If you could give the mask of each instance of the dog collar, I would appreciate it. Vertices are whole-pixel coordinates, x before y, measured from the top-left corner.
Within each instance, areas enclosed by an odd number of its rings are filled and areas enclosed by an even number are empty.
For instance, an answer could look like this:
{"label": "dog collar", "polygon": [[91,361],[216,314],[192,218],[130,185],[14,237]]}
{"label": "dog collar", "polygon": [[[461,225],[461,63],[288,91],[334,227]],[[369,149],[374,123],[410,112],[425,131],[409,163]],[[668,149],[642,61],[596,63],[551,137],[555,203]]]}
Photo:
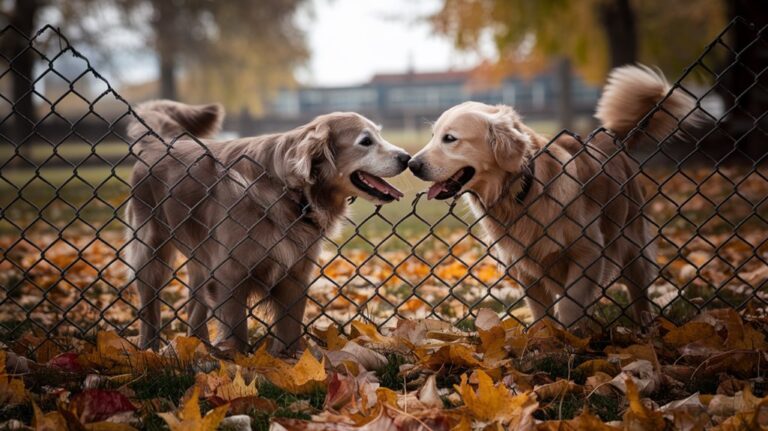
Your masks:
{"label": "dog collar", "polygon": [[317,227],[317,224],[313,217],[314,212],[311,204],[305,193],[301,190],[295,189],[291,189],[298,194],[298,200],[295,200],[295,198],[288,198],[296,203],[298,211],[297,221],[302,221]]}
{"label": "dog collar", "polygon": [[532,156],[523,168],[521,174],[520,178],[521,184],[521,189],[515,196],[515,201],[522,205],[524,200],[530,192],[532,187],[535,176],[535,156]]}

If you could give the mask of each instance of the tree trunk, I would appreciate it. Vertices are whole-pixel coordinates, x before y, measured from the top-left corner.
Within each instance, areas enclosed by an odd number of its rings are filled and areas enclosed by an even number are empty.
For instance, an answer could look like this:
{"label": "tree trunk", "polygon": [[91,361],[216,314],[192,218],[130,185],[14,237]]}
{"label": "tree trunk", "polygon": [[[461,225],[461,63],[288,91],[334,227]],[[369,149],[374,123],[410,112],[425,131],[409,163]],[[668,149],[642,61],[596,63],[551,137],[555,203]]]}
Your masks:
{"label": "tree trunk", "polygon": [[175,9],[174,2],[166,0],[154,0],[155,12],[153,22],[159,68],[160,98],[177,100],[177,85],[176,78],[178,43],[178,39],[180,35],[177,28],[177,22],[176,17],[178,13]]}
{"label": "tree trunk", "polygon": [[638,52],[638,38],[636,26],[636,18],[635,13],[630,4],[630,0],[607,0],[599,3],[598,10],[598,16],[606,33],[608,44],[610,60],[610,64],[612,68],[637,62]]}
{"label": "tree trunk", "polygon": [[[11,99],[14,103],[12,120],[10,126],[12,130],[10,136],[18,154],[27,160],[31,160],[31,148],[35,138],[25,139],[33,130],[36,124],[37,120],[32,92],[34,88],[33,79],[33,70],[37,56],[29,49],[30,43],[25,37],[32,37],[35,30],[36,16],[40,7],[40,0],[17,0],[9,20],[9,24],[15,27],[22,35],[12,32],[8,32],[3,39],[3,53],[11,62]],[[15,159],[15,165],[24,166],[29,164],[20,159]]]}
{"label": "tree trunk", "polygon": [[164,52],[158,52],[159,56],[160,70],[160,98],[177,100],[176,86],[175,61],[173,53]]}
{"label": "tree trunk", "polygon": [[[753,43],[759,36],[759,32],[763,28],[762,37],[764,42],[768,31],[768,3],[764,1],[740,0],[731,0],[726,3],[730,19],[741,17],[748,23],[753,24],[752,28],[743,22],[736,22],[726,35],[726,42],[732,47],[733,51],[722,67],[723,73],[717,88],[724,100],[725,110],[731,109],[722,126],[736,143],[729,140],[726,144],[720,141],[718,146],[720,154],[732,149],[734,144],[742,151],[735,153],[745,162],[763,161],[768,151],[766,140],[768,133],[768,93],[757,81],[765,82],[765,71],[768,66],[768,52],[764,49],[765,43]],[[743,155],[747,156],[749,160],[744,160]],[[737,62],[737,67],[730,66]]]}
{"label": "tree trunk", "polygon": [[558,92],[558,116],[561,129],[567,129],[571,130],[573,126],[573,108],[572,85],[572,70],[570,60],[566,57],[562,57],[558,60],[556,69]]}

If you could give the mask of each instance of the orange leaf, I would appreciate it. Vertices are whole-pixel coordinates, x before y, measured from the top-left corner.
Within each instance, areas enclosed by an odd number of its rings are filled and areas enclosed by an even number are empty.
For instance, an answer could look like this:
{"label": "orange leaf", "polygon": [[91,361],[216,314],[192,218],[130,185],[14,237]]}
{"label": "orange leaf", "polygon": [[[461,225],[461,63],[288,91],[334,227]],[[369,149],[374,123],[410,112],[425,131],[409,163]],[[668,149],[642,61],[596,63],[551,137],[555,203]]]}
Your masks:
{"label": "orange leaf", "polygon": [[532,414],[539,405],[530,394],[513,395],[502,383],[494,386],[492,380],[484,371],[477,370],[478,387],[476,392],[467,382],[467,375],[462,375],[460,385],[454,387],[461,396],[467,409],[476,419],[486,422],[498,422],[509,425],[509,429],[532,429],[533,421]]}
{"label": "orange leaf", "polygon": [[172,413],[158,413],[159,416],[164,419],[172,431],[215,431],[220,423],[224,418],[230,405],[225,404],[212,410],[204,417],[201,416],[199,401],[199,388],[195,386],[191,395],[184,403],[180,412],[176,416]]}
{"label": "orange leaf", "polygon": [[315,391],[324,384],[327,378],[324,363],[316,360],[309,350],[305,350],[298,362],[292,366],[281,360],[273,357],[266,352],[266,345],[263,345],[252,357],[246,357],[238,354],[235,360],[236,364],[248,368],[252,368],[257,372],[263,374],[269,381],[282,389],[294,394],[303,394]]}
{"label": "orange leaf", "polygon": [[665,429],[665,422],[662,413],[653,411],[645,407],[640,398],[639,392],[633,380],[629,377],[626,381],[627,395],[629,403],[629,408],[624,414],[624,425],[628,431],[662,430]]}

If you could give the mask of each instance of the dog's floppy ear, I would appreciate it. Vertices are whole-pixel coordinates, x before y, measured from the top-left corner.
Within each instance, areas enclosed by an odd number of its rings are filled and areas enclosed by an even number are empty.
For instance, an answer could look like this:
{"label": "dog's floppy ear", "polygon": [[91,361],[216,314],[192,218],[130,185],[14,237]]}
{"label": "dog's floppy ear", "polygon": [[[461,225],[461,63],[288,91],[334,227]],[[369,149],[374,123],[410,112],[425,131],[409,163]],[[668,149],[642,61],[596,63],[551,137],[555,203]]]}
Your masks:
{"label": "dog's floppy ear", "polygon": [[520,128],[521,122],[520,118],[516,112],[510,107],[502,105],[497,105],[495,111],[489,115],[489,142],[492,152],[497,163],[500,167],[506,171],[514,173],[520,172],[526,155],[531,151],[532,144],[531,137]]}
{"label": "dog's floppy ear", "polygon": [[335,171],[334,157],[332,149],[330,126],[325,122],[318,121],[309,124],[300,136],[289,153],[288,162],[292,167],[293,171],[298,178],[305,183],[312,184],[315,179],[313,168],[318,160],[324,159],[330,168]]}

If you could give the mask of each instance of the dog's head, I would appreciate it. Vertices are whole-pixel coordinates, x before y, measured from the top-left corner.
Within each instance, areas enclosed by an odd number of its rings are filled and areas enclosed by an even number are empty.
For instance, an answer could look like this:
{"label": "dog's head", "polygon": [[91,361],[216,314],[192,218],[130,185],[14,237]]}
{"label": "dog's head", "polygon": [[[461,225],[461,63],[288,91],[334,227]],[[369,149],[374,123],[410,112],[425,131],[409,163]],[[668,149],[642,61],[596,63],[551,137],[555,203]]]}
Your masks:
{"label": "dog's head", "polygon": [[406,169],[410,155],[402,149],[386,141],[381,135],[381,128],[368,119],[356,113],[333,113],[320,116],[300,129],[300,136],[288,153],[288,165],[292,167],[293,173],[304,184],[316,185],[324,190],[340,190],[345,196],[359,196],[376,203],[387,203],[402,197],[403,193],[382,178],[396,176]]}
{"label": "dog's head", "polygon": [[409,167],[417,177],[433,183],[428,192],[428,198],[448,199],[463,191],[470,190],[474,192],[486,203],[495,202],[501,193],[503,184],[509,173],[514,174],[519,173],[533,150],[532,137],[529,130],[522,124],[519,117],[511,107],[501,105],[493,106],[475,102],[465,102],[444,112],[433,126],[433,135],[429,143],[410,160]]}

